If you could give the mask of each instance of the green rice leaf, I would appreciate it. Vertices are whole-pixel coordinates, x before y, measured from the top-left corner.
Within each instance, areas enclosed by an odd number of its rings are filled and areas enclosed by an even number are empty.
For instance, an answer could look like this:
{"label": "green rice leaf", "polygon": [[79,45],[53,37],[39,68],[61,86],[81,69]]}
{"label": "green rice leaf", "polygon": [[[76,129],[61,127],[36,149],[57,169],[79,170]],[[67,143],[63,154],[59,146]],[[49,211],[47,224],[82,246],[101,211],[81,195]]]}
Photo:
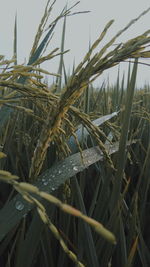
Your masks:
{"label": "green rice leaf", "polygon": [[[91,122],[95,125],[98,126],[100,126],[101,125],[112,118],[118,115],[119,112],[113,112],[113,113],[103,116]],[[79,125],[78,129],[75,133],[80,144],[82,142],[83,134],[84,132],[84,140],[86,140],[86,139],[89,135],[89,133],[86,128],[81,125]],[[69,148],[71,149],[72,153],[76,153],[78,151],[78,147],[73,136],[71,136],[68,142]]]}
{"label": "green rice leaf", "polygon": [[[49,169],[39,176],[37,181],[35,184],[39,189],[41,191],[45,191],[49,193],[53,193],[60,185],[64,184],[67,180],[96,162],[103,159],[103,154],[98,147],[92,147],[94,148],[87,149],[82,152],[83,153],[84,165],[82,161],[80,153],[76,153],[65,159],[55,164]],[[0,211],[0,240],[2,240],[9,231],[20,221],[22,217],[27,215],[27,214],[33,207],[33,205],[28,203],[24,200],[20,194],[18,194],[8,203]],[[113,145],[106,145],[109,154],[115,153],[118,149],[118,142]]]}

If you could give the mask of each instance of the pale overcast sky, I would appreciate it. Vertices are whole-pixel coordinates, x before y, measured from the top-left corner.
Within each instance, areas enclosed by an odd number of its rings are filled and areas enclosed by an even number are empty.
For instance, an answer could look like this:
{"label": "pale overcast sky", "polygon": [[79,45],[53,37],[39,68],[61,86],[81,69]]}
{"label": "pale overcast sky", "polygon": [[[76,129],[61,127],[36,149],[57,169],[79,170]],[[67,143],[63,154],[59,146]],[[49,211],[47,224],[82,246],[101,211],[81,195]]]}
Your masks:
{"label": "pale overcast sky", "polygon": [[[79,4],[75,7],[74,11],[83,11],[88,10],[92,12],[73,16],[67,18],[67,29],[66,34],[65,49],[70,49],[70,52],[65,57],[65,63],[66,67],[71,69],[74,61],[78,64],[85,54],[89,46],[89,39],[93,42],[97,38],[107,22],[112,19],[116,20],[108,32],[103,44],[107,42],[113,35],[121,29],[132,19],[138,16],[139,14],[150,6],[150,0],[125,0],[127,1],[119,0],[81,0]],[[15,16],[17,12],[18,36],[18,63],[22,64],[25,60],[28,60],[28,56],[31,49],[35,34],[46,4],[48,0],[0,0],[1,5],[0,14],[0,54],[5,55],[8,59],[12,56],[14,24]],[[150,11],[129,29],[119,38],[118,42],[126,41],[142,33],[150,28]],[[61,38],[62,22],[61,20],[55,29],[55,35],[47,49],[47,54],[55,47],[60,47]],[[138,85],[142,85],[149,82],[150,84],[150,67],[144,66],[140,66],[138,72]],[[52,15],[49,22],[55,18],[61,11],[68,1],[68,7],[77,2],[76,0],[57,0]],[[116,80],[118,68],[116,67],[111,71],[104,73],[99,81],[100,85],[104,79],[107,79],[109,72],[109,80],[111,84]],[[58,62],[54,60],[53,61],[42,66],[52,72],[56,72],[58,68]],[[125,64],[121,63],[120,69],[123,69]],[[150,63],[148,58],[145,63]]]}

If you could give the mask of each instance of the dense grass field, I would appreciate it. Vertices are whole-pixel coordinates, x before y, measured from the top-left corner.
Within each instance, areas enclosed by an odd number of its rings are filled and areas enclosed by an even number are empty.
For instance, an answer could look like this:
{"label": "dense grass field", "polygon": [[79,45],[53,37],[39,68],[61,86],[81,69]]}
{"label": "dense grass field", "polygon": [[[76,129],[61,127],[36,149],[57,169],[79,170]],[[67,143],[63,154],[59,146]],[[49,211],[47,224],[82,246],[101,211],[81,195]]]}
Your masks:
{"label": "dense grass field", "polygon": [[[120,44],[111,51],[112,45],[120,35],[145,14],[150,10],[145,11],[121,30],[96,53],[94,52],[107,33],[113,22],[108,22],[98,39],[91,46],[80,64],[74,67],[71,75],[67,76],[64,59],[64,40],[67,16],[72,14],[72,8],[64,8],[55,20],[51,22],[45,35],[48,19],[51,14],[55,0],[51,5],[49,0],[36,34],[27,65],[19,65],[17,57],[17,21],[14,28],[14,53],[12,59],[7,60],[4,56],[0,56],[0,62],[2,70],[0,74],[0,218],[0,267],[69,267],[73,266],[102,267],[150,267],[150,177],[149,173],[150,161],[150,89],[148,85],[141,88],[136,88],[137,69],[141,58],[150,58],[150,52],[146,49],[150,42],[149,30],[137,37]],[[107,83],[100,84],[98,89],[93,87],[93,83],[104,71],[113,67],[126,60],[130,61],[126,77],[118,75],[116,83],[110,87]],[[60,19],[64,20],[60,50],[55,49],[46,55],[46,49],[53,33],[57,28],[57,23]],[[42,63],[57,56],[61,57],[57,73],[42,69]],[[54,76],[53,84],[47,83],[49,76]]]}

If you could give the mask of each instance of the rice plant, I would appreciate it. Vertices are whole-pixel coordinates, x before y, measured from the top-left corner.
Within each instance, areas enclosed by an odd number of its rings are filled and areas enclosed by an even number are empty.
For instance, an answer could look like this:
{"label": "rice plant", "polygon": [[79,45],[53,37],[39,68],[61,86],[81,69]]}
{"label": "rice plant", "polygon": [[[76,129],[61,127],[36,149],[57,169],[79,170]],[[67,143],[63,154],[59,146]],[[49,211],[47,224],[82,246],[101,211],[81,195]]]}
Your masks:
{"label": "rice plant", "polygon": [[[71,7],[66,6],[48,26],[48,23],[56,1],[51,2],[48,0],[45,11],[38,28],[27,65],[19,65],[17,57],[17,19],[15,20],[14,35],[14,55],[9,61],[0,55],[0,63],[2,67],[0,78],[0,176],[1,183],[0,192],[0,241],[0,265],[20,267],[29,266],[87,266],[102,267],[119,266],[123,267],[136,266],[148,267],[150,263],[149,214],[149,189],[150,181],[149,176],[150,138],[150,111],[149,105],[150,91],[149,86],[136,90],[136,81],[138,64],[141,58],[150,58],[150,52],[146,49],[150,42],[149,30],[132,39],[120,44],[112,50],[112,45],[120,35],[124,33],[135,22],[148,12],[150,8],[143,12],[129,23],[96,53],[94,52],[109,30],[114,20],[109,21],[98,38],[91,46],[80,64],[74,67],[72,74],[68,77],[66,73],[64,58],[64,46],[65,28],[67,16],[73,15],[73,9],[78,3]],[[118,72],[118,78],[114,87],[108,87],[104,82],[98,91],[93,88],[92,82],[106,70],[128,59],[133,60],[133,66],[129,65],[127,87],[125,88],[125,76],[121,79]],[[46,50],[58,22],[64,18],[61,45],[61,49],[55,49],[45,56]],[[57,56],[61,57],[57,73],[49,72],[41,67],[42,63]],[[44,75],[54,76],[54,82],[50,87],[44,80]]]}

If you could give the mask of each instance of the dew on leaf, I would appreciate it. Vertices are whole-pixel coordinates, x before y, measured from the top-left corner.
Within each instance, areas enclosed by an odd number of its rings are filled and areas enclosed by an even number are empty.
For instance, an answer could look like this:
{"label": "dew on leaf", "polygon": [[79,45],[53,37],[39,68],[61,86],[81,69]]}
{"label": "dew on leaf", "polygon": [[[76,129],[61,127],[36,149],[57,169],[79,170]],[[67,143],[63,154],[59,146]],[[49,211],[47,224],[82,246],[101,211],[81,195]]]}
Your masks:
{"label": "dew on leaf", "polygon": [[18,211],[22,211],[24,208],[24,204],[20,201],[16,201],[15,206]]}

